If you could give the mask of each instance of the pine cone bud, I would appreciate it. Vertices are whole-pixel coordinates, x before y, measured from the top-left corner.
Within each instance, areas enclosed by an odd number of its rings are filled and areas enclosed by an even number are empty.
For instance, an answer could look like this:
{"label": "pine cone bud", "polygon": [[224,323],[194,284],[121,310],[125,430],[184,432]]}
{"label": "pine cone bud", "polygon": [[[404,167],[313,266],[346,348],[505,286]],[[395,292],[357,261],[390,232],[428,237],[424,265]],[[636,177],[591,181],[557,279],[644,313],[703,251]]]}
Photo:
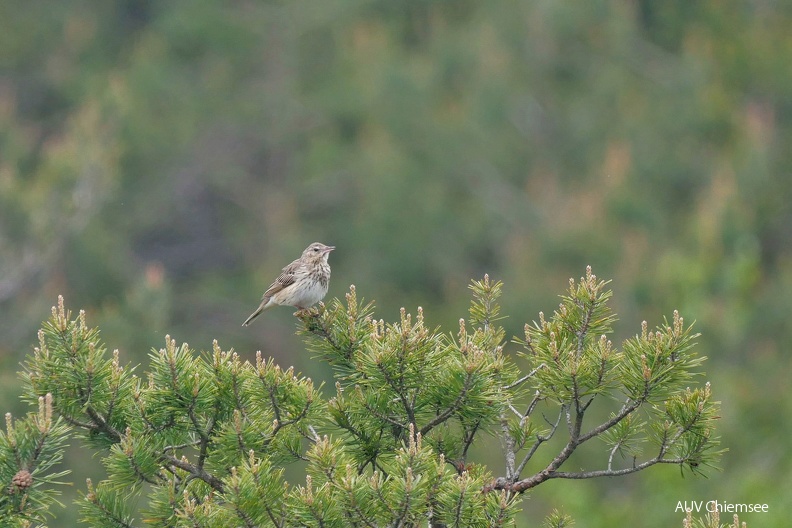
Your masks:
{"label": "pine cone bud", "polygon": [[30,472],[26,469],[22,469],[15,474],[11,481],[12,489],[16,487],[16,490],[23,490],[29,488],[33,483],[33,478]]}

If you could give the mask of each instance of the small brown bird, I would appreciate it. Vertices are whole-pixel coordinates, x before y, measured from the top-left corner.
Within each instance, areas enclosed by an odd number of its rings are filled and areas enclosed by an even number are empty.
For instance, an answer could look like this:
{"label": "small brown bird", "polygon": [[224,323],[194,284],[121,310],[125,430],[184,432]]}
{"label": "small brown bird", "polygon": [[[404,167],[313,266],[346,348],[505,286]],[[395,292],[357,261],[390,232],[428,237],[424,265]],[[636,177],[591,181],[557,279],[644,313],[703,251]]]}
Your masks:
{"label": "small brown bird", "polygon": [[242,326],[247,326],[254,319],[264,311],[276,305],[294,306],[301,310],[309,307],[323,299],[327,292],[331,270],[328,261],[329,253],[336,248],[316,242],[308,246],[303,252],[300,258],[285,266],[280,275],[264,293],[260,305],[244,322]]}

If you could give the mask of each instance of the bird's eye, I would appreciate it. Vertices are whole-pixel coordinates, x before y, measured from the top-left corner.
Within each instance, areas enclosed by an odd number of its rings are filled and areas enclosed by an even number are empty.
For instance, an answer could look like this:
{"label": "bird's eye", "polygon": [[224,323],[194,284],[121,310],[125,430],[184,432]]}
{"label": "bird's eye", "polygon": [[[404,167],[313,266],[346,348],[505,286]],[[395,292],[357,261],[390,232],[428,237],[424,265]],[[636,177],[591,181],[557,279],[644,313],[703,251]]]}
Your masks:
{"label": "bird's eye", "polygon": [[319,250],[319,248],[314,248],[313,250],[314,252],[318,252]]}

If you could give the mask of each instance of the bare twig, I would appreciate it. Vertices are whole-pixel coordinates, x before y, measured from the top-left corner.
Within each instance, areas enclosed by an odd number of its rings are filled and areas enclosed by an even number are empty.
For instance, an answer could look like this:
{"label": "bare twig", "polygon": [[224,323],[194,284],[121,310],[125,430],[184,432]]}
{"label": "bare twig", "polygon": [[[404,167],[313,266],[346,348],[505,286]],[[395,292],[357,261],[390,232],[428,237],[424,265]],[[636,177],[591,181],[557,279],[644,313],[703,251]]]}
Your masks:
{"label": "bare twig", "polygon": [[613,458],[615,454],[621,446],[621,442],[617,442],[610,451],[608,459],[608,463],[607,467],[608,471],[612,470],[612,464]]}
{"label": "bare twig", "polygon": [[543,443],[550,440],[554,436],[563,414],[563,408],[555,423],[551,425],[550,431],[545,435],[536,435],[536,440],[517,467],[514,475],[514,479],[517,479],[540,446]]}
{"label": "bare twig", "polygon": [[504,415],[501,416],[501,426],[504,442],[504,449],[506,468],[506,478],[512,480],[516,474],[515,471],[515,442],[509,430],[508,421]]}
{"label": "bare twig", "polygon": [[525,417],[524,416],[520,411],[515,408],[513,404],[509,403],[509,408],[516,416],[516,417],[521,419],[521,424]]}
{"label": "bare twig", "polygon": [[533,398],[521,421],[521,426],[527,418],[532,414],[538,402],[542,400],[538,389],[535,393]]}
{"label": "bare twig", "polygon": [[532,377],[537,373],[539,369],[546,367],[545,363],[542,363],[530,372],[518,380],[509,385],[503,387],[503,390],[509,390],[514,388],[520,385]]}

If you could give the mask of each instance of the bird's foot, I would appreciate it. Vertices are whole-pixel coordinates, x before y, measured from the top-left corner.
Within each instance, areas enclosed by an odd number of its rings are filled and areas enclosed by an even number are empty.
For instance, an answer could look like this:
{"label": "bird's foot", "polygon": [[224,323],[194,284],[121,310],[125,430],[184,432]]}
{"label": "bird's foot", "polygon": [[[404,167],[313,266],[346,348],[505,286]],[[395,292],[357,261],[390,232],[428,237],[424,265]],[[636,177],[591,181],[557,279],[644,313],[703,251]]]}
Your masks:
{"label": "bird's foot", "polygon": [[312,307],[302,308],[297,311],[293,314],[296,317],[301,318],[316,317],[323,313],[325,309],[324,303],[320,302],[318,304]]}

